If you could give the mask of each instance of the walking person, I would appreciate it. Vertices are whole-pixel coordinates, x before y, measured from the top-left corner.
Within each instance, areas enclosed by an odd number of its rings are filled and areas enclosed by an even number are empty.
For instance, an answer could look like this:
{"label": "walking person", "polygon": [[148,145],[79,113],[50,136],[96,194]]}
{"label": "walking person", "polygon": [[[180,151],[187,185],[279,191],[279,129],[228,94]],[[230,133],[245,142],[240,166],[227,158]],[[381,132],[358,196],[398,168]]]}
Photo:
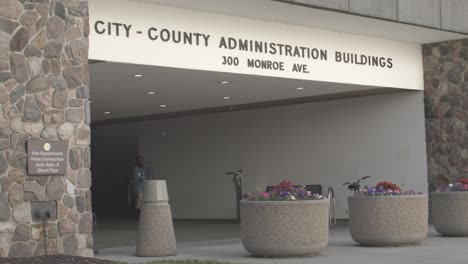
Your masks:
{"label": "walking person", "polygon": [[129,178],[128,201],[129,205],[133,207],[138,210],[141,208],[142,204],[143,193],[144,181],[152,179],[151,171],[149,165],[147,164],[142,156],[138,156],[136,160],[136,165],[132,168],[132,172]]}

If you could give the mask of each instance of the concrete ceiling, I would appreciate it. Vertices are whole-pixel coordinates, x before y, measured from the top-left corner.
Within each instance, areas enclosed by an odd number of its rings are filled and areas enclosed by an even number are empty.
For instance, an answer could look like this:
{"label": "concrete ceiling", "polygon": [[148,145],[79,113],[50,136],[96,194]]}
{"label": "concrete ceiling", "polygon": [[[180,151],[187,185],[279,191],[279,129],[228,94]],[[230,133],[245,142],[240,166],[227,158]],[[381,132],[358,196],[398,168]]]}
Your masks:
{"label": "concrete ceiling", "polygon": [[208,12],[275,22],[299,26],[303,26],[325,30],[394,40],[415,43],[431,43],[466,38],[466,35],[417,26],[376,19],[343,13],[294,5],[270,0],[199,0],[195,1],[187,0],[132,0],[139,2],[144,2]]}
{"label": "concrete ceiling", "polygon": [[[256,103],[301,98],[307,98],[322,95],[376,89],[372,87],[354,85],[268,77],[192,70],[128,64],[100,62],[90,65],[92,112],[92,121],[98,121],[155,115],[193,110],[234,106]],[[133,74],[143,74],[142,78],[135,78]],[[219,84],[225,80],[229,81],[229,84]],[[148,92],[156,92],[150,96]],[[297,90],[300,86],[303,90]],[[162,104],[168,106],[163,108]],[[111,112],[109,115],[104,112]]]}

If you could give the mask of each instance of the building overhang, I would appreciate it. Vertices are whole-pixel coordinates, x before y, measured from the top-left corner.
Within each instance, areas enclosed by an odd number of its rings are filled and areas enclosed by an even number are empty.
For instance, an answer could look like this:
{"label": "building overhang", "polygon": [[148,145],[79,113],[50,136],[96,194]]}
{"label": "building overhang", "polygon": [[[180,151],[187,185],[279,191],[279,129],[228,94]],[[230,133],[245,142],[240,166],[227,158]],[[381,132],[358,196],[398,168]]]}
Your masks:
{"label": "building overhang", "polygon": [[133,0],[137,2],[144,2],[181,8],[214,13],[254,19],[319,29],[338,32],[406,42],[419,43],[423,44],[467,38],[468,35],[446,31],[444,30],[379,19],[363,16],[359,16],[347,13],[309,7],[276,1],[266,0],[199,0],[195,1],[179,0]]}
{"label": "building overhang", "polygon": [[[90,59],[101,62],[90,66],[91,74],[94,121],[100,121],[140,116],[147,116],[167,118],[182,113],[198,113],[238,110],[287,104],[293,104],[408,91],[422,91],[424,87],[421,43],[462,38],[460,34],[402,24],[264,0],[249,1],[205,0],[196,1],[128,0],[101,0],[90,2]],[[230,85],[223,85],[223,81],[228,81]],[[119,12],[126,9],[125,15]]]}

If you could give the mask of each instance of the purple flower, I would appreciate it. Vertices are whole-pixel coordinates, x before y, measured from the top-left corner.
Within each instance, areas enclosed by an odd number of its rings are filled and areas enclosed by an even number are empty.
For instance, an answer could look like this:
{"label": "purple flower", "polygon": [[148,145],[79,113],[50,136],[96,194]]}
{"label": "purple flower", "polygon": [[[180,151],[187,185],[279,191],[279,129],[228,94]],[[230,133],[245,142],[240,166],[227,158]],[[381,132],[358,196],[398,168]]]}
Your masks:
{"label": "purple flower", "polygon": [[405,195],[413,195],[417,193],[413,190],[409,190],[403,191],[399,189],[386,189],[382,186],[376,186],[370,187],[366,186],[358,192],[357,191],[357,195],[366,196],[384,196]]}

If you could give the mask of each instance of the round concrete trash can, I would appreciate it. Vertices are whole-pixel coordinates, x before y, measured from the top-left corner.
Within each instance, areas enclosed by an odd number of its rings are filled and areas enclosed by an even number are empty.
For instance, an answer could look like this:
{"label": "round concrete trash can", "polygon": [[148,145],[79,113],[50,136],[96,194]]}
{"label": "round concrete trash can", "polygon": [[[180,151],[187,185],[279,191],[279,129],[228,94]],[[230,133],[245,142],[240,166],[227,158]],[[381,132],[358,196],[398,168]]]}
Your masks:
{"label": "round concrete trash can", "polygon": [[432,202],[432,216],[433,224],[437,232],[446,236],[452,236],[457,237],[468,236],[468,192],[462,191],[457,192],[434,192],[431,194]]}
{"label": "round concrete trash can", "polygon": [[168,195],[166,181],[162,180],[149,180],[144,183],[143,204],[140,213],[140,217],[136,252],[136,256],[143,257],[156,257],[171,256],[176,254],[176,244],[170,206],[168,202]]}
{"label": "round concrete trash can", "polygon": [[398,246],[418,243],[422,241],[427,237],[428,231],[428,200],[427,195],[397,195],[393,196],[360,196],[348,197],[348,201],[350,217],[349,219],[350,231],[353,240],[364,246]]}

